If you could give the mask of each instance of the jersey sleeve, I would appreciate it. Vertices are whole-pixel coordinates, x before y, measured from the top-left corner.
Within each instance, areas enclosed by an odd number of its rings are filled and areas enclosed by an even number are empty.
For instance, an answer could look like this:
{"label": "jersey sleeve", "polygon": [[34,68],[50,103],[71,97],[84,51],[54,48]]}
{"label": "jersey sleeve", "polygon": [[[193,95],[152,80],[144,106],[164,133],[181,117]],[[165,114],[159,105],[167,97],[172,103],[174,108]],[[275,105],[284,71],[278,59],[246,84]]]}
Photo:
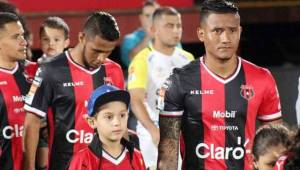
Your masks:
{"label": "jersey sleeve", "polygon": [[26,79],[30,81],[28,82],[32,82],[34,78],[36,72],[38,68],[38,64],[37,63],[26,60],[25,61],[25,70],[24,70],[26,73],[26,77],[27,75]]}
{"label": "jersey sleeve", "polygon": [[136,149],[134,149],[134,158],[132,162],[133,166],[136,168],[134,169],[142,170],[146,170],[146,168],[144,160],[142,156],[141,152]]}
{"label": "jersey sleeve", "polygon": [[24,108],[27,111],[35,114],[40,117],[46,117],[46,115],[49,105],[53,89],[49,80],[49,76],[45,67],[41,66],[42,67],[39,67],[37,71],[29,91],[25,99],[25,103]]}
{"label": "jersey sleeve", "polygon": [[110,60],[107,60],[107,63],[105,63],[106,73],[109,78],[110,76],[113,85],[121,89],[124,89],[125,88],[124,77],[123,72],[120,65]]}
{"label": "jersey sleeve", "polygon": [[193,56],[194,55],[182,49],[179,49],[182,54],[183,52],[184,57],[185,55],[189,61],[191,61],[195,60],[195,57]]}
{"label": "jersey sleeve", "polygon": [[280,157],[279,158],[276,163],[273,169],[274,170],[284,170],[284,166],[286,161],[288,157],[288,156],[285,155]]}
{"label": "jersey sleeve", "polygon": [[157,107],[160,111],[160,116],[166,116],[177,117],[182,115],[183,113],[183,104],[184,94],[182,90],[182,88],[180,84],[180,79],[178,74],[174,73],[165,81],[165,82],[161,88],[159,94],[157,105]]}
{"label": "jersey sleeve", "polygon": [[84,159],[88,157],[88,155],[83,154],[85,153],[78,152],[80,153],[75,154],[70,161],[68,166],[68,170],[84,170],[89,169],[91,168],[89,164],[89,163]]}
{"label": "jersey sleeve", "polygon": [[134,58],[128,69],[128,89],[140,88],[144,88],[145,90],[147,83],[147,79],[148,71],[147,73],[148,67],[147,69],[146,56],[147,54],[142,51]]}
{"label": "jersey sleeve", "polygon": [[265,81],[266,86],[263,98],[263,100],[259,108],[258,113],[258,119],[261,121],[272,121],[278,119],[279,119],[282,117],[281,112],[281,108],[279,94],[277,88],[276,83],[273,77],[269,71],[266,72],[266,77]]}

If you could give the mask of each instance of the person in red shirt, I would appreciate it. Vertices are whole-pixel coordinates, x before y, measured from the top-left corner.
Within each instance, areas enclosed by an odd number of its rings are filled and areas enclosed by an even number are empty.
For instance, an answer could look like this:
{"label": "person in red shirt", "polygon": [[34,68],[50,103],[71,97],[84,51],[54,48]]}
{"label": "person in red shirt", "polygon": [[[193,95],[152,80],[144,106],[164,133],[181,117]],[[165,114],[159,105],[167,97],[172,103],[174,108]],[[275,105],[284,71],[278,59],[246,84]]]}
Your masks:
{"label": "person in red shirt", "polygon": [[119,28],[116,21],[113,16],[105,12],[95,12],[89,16],[84,24],[82,32],[79,32],[78,39],[78,44],[73,48],[60,54],[49,61],[42,63],[37,72],[32,85],[26,97],[24,108],[27,112],[24,125],[24,153],[25,157],[24,166],[25,170],[33,170],[36,156],[37,143],[39,135],[40,119],[47,117],[48,130],[49,134],[48,138],[49,154],[48,169],[53,170],[65,170],[72,156],[91,142],[93,135],[93,130],[82,117],[87,112],[86,107],[89,97],[93,90],[104,84],[112,84],[120,88],[124,88],[124,81],[122,69],[118,64],[108,59],[107,58],[115,47],[120,36]]}
{"label": "person in red shirt", "polygon": [[128,112],[128,108],[130,100],[130,96],[128,92],[124,90],[121,90],[116,87],[108,85],[102,85],[93,92],[88,103],[88,113],[86,116],[86,120],[91,127],[95,129],[95,133],[91,145],[75,154],[69,165],[69,170],[94,170],[98,169],[105,170],[131,169],[138,170],[146,170],[145,165],[141,153],[133,147],[133,145],[123,137],[127,130]]}
{"label": "person in red shirt", "polygon": [[287,149],[291,142],[290,140],[291,133],[289,129],[285,126],[280,124],[276,125],[265,125],[260,127],[256,132],[255,137],[253,143],[253,147],[252,152],[254,160],[254,168],[257,170],[272,170],[277,160],[280,156],[284,155],[287,150]]}
{"label": "person in red shirt", "polygon": [[298,131],[291,141],[292,141],[292,144],[291,144],[287,153],[279,158],[276,163],[273,169],[274,170],[300,170],[300,129],[298,129]]}
{"label": "person in red shirt", "polygon": [[25,112],[23,108],[24,104],[24,99],[29,89],[35,73],[37,69],[37,64],[26,60],[26,49],[27,43],[24,37],[24,29],[18,16],[12,13],[2,12],[0,15],[0,170],[21,170],[23,158],[22,145],[23,126],[25,117]]}
{"label": "person in red shirt", "polygon": [[206,0],[201,4],[200,15],[200,22],[197,31],[198,38],[204,44],[205,52],[203,56],[181,68],[175,68],[172,74],[161,88],[158,106],[161,110],[159,119],[160,135],[160,141],[158,149],[158,169],[177,169],[178,165],[178,159],[179,137],[182,133],[185,148],[184,148],[182,168],[188,170],[215,170],[217,169],[228,170],[236,169],[241,170],[250,170],[252,167],[251,150],[255,132],[256,119],[260,120],[263,124],[274,123],[282,123],[281,119],[282,115],[280,102],[275,80],[269,71],[245,60],[237,54],[242,29],[240,25],[240,16],[237,8],[232,1],[222,0]]}

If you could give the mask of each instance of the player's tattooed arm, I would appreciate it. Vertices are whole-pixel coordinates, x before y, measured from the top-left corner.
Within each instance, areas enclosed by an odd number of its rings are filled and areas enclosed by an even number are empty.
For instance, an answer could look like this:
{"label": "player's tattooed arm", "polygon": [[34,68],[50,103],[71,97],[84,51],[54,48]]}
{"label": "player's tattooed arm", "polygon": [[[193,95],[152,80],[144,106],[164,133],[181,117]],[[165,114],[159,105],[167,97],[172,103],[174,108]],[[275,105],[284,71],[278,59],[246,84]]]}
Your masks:
{"label": "player's tattooed arm", "polygon": [[159,120],[160,134],[160,142],[158,148],[158,169],[161,170],[173,169],[177,169],[178,163],[178,158],[179,142],[180,132],[181,122],[181,118],[179,117],[163,117],[161,116]]}

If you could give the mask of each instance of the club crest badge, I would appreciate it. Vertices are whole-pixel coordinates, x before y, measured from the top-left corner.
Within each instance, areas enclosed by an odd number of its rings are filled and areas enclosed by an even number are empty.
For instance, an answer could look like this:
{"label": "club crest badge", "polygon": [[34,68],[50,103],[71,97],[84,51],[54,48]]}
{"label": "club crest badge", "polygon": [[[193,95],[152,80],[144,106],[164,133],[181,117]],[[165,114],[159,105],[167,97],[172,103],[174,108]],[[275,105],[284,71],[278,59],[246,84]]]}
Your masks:
{"label": "club crest badge", "polygon": [[240,94],[244,99],[249,100],[254,97],[255,93],[254,92],[254,88],[250,85],[241,85],[241,89]]}

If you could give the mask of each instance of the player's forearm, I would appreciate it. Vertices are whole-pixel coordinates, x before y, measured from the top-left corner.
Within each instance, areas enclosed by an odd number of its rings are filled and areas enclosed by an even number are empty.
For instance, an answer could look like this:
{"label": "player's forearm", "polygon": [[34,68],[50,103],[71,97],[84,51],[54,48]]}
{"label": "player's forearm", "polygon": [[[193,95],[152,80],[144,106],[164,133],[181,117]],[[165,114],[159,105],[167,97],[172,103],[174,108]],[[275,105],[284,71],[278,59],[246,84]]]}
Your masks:
{"label": "player's forearm", "polygon": [[150,129],[154,127],[155,126],[148,113],[145,106],[144,102],[139,100],[136,100],[131,102],[131,107],[134,114],[137,119],[145,128],[149,130]]}
{"label": "player's forearm", "polygon": [[176,118],[160,117],[159,123],[160,127],[160,141],[158,149],[158,170],[177,169],[178,167],[178,158],[179,142],[180,130],[181,122],[180,118]]}
{"label": "player's forearm", "polygon": [[30,113],[27,113],[26,116],[24,124],[23,144],[24,160],[24,170],[34,170],[35,168],[35,163],[36,151],[38,142],[40,126],[40,118]]}

